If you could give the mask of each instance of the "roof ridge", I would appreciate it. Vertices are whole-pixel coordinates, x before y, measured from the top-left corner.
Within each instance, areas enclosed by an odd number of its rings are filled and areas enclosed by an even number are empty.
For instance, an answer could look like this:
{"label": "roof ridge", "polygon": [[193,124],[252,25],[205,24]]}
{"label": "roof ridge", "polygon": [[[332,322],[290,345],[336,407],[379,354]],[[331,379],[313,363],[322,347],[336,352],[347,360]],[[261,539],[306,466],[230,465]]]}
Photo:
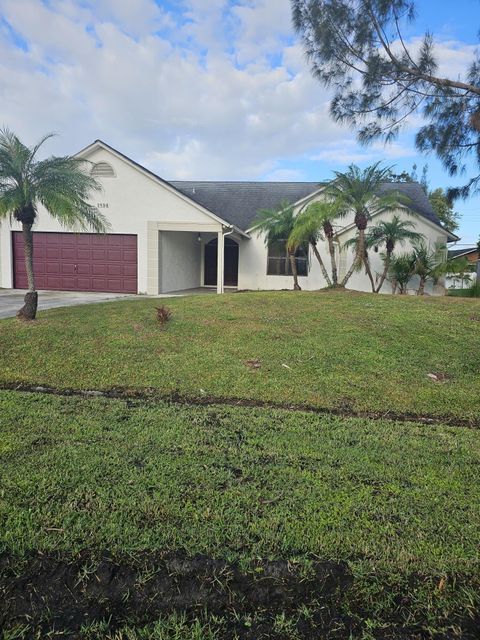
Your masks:
{"label": "roof ridge", "polygon": [[218,184],[250,184],[269,185],[276,184],[280,185],[289,184],[304,184],[321,185],[326,184],[326,182],[310,181],[275,181],[253,180],[197,180],[193,179],[187,180],[178,180],[168,180],[169,182],[174,183]]}

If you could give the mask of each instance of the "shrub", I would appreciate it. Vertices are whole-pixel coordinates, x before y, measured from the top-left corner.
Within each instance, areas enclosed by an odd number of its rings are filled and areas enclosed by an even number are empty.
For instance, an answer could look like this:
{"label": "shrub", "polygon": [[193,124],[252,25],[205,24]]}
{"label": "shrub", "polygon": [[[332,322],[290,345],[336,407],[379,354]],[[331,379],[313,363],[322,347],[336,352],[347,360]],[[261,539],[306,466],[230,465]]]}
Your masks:
{"label": "shrub", "polygon": [[163,305],[161,306],[156,308],[157,315],[157,319],[160,325],[163,327],[170,321],[172,316],[172,312],[166,307]]}
{"label": "shrub", "polygon": [[461,289],[453,289],[449,290],[448,295],[458,297],[469,297],[480,298],[480,281],[476,281],[467,288]]}
{"label": "shrub", "polygon": [[478,279],[477,281],[473,283],[470,287],[467,288],[467,293],[468,297],[480,297],[480,282]]}

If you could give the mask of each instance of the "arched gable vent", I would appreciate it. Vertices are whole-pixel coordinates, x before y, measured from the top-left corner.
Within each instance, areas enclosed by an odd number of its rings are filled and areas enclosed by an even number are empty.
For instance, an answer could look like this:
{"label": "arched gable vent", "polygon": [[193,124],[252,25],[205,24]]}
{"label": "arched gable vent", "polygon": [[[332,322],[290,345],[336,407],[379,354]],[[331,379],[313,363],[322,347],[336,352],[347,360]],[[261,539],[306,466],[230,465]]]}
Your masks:
{"label": "arched gable vent", "polygon": [[113,167],[109,163],[105,162],[99,162],[92,167],[91,174],[92,176],[98,178],[115,178],[115,173]]}

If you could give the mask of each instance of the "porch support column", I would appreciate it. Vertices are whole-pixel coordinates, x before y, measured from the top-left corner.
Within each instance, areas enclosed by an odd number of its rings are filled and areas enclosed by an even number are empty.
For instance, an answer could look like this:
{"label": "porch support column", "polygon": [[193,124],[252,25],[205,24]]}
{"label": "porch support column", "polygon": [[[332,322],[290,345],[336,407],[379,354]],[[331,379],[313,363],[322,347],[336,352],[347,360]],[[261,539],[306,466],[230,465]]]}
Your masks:
{"label": "porch support column", "polygon": [[217,294],[221,294],[224,293],[224,240],[223,229],[218,232],[217,255]]}

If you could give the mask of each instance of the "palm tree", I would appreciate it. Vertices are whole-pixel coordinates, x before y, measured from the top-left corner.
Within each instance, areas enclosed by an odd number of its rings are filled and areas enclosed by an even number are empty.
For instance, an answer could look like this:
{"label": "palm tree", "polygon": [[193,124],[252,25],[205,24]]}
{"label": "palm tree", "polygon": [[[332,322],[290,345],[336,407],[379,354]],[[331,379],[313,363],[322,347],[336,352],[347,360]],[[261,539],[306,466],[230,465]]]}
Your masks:
{"label": "palm tree", "polygon": [[419,241],[414,244],[413,254],[414,274],[419,275],[419,286],[417,291],[417,295],[424,295],[426,281],[430,278],[435,281],[445,272],[447,263],[439,255],[442,245],[437,245],[433,250],[428,247],[424,241]]}
{"label": "palm tree", "polygon": [[410,253],[406,253],[392,257],[389,265],[388,274],[389,278],[392,283],[394,294],[398,286],[400,294],[406,294],[408,283],[414,273],[414,264],[413,255]]}
{"label": "palm tree", "polygon": [[[304,224],[306,229],[316,230],[320,237],[323,236],[327,241],[330,256],[332,277],[329,283],[330,278],[325,278],[329,286],[338,287],[338,275],[336,262],[334,241],[335,233],[332,222],[338,215],[337,208],[334,203],[323,201],[318,201],[310,204],[300,216],[299,214],[296,225],[301,228]],[[322,233],[318,232],[321,228]]]}
{"label": "palm tree", "polygon": [[296,248],[288,244],[288,240],[294,227],[295,221],[294,208],[287,202],[282,202],[279,206],[273,209],[263,209],[259,210],[253,225],[253,230],[259,235],[263,234],[265,239],[265,244],[268,246],[278,242],[284,243],[289,260],[294,281],[294,290],[300,290],[301,288],[298,282],[298,276],[296,258]]}
{"label": "palm tree", "polygon": [[320,266],[324,278],[328,286],[332,286],[332,281],[329,275],[322,258],[318,250],[317,245],[318,241],[324,239],[320,231],[319,225],[318,221],[310,206],[296,217],[294,225],[287,242],[287,247],[294,252],[302,245],[310,244]]}
{"label": "palm tree", "polygon": [[338,216],[346,216],[354,212],[354,223],[357,229],[356,248],[354,261],[341,282],[341,286],[345,287],[353,272],[363,264],[372,286],[372,291],[375,291],[375,284],[371,271],[365,244],[365,233],[369,220],[377,214],[392,211],[405,206],[408,201],[406,197],[397,192],[381,193],[381,187],[383,182],[387,181],[391,171],[391,167],[381,168],[379,162],[363,170],[352,164],[345,173],[335,172],[336,177],[327,187],[325,192],[334,202],[338,210]]}
{"label": "palm tree", "polygon": [[9,218],[18,221],[22,227],[28,287],[24,305],[16,315],[26,320],[35,320],[38,302],[33,265],[34,235],[32,228],[36,220],[39,205],[43,206],[52,217],[65,227],[102,232],[109,228],[105,217],[86,200],[92,192],[101,190],[100,184],[89,175],[87,162],[73,157],[51,157],[42,161],[37,160],[37,153],[42,146],[53,134],[46,135],[34,146],[30,148],[23,144],[16,135],[7,129],[1,129],[0,134],[0,219]]}
{"label": "palm tree", "polygon": [[465,257],[461,258],[455,258],[448,261],[445,265],[445,273],[452,277],[455,284],[459,281],[463,290],[465,283],[470,286],[472,278],[471,274],[472,272],[472,263]]}
{"label": "palm tree", "polygon": [[399,245],[404,245],[407,240],[414,243],[419,241],[425,237],[421,234],[414,231],[414,223],[411,221],[403,220],[397,215],[393,215],[392,220],[385,220],[380,222],[370,229],[365,238],[365,243],[367,250],[373,247],[378,247],[384,244],[385,248],[384,270],[375,291],[377,293],[380,291],[387,276],[395,246]]}

